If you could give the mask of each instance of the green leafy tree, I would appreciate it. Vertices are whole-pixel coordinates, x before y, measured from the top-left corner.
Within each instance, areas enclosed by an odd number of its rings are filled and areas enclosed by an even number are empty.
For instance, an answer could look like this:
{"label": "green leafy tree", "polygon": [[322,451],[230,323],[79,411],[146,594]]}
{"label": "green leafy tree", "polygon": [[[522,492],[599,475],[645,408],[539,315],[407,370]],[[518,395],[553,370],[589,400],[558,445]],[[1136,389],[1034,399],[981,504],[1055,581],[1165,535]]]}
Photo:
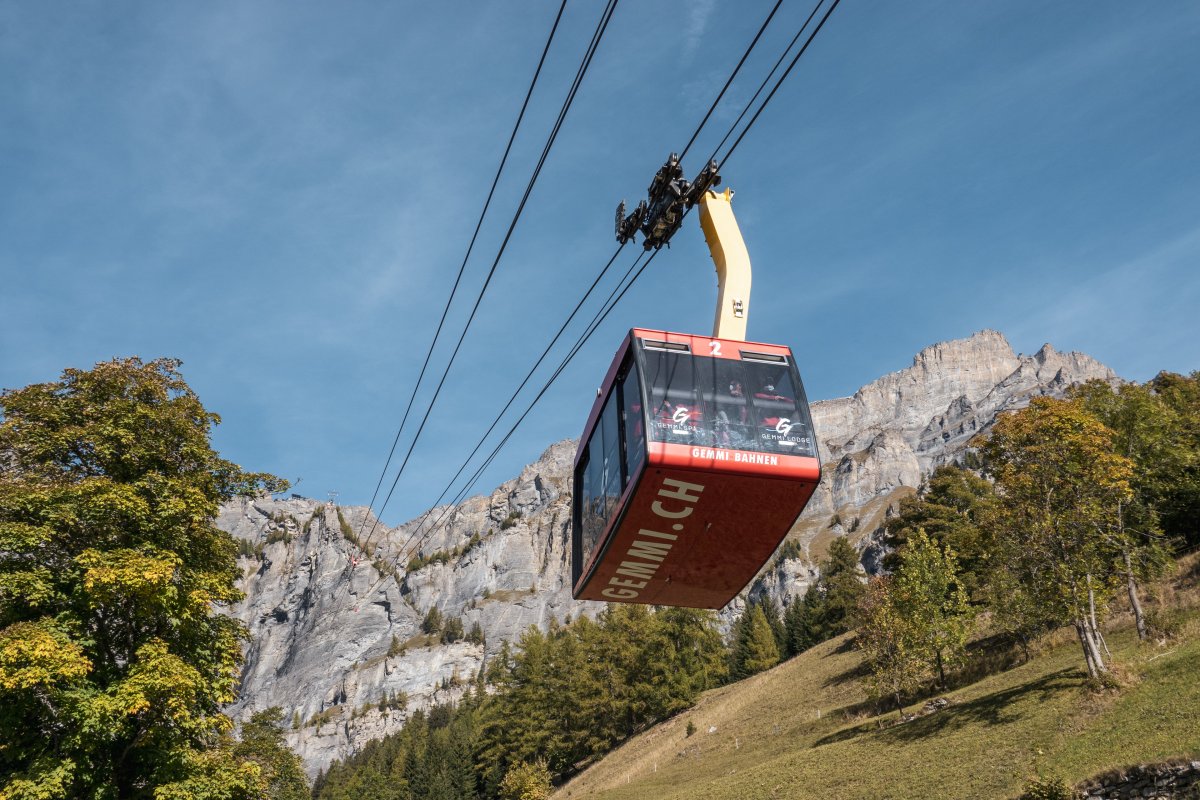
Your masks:
{"label": "green leafy tree", "polygon": [[[1159,507],[1170,509],[1169,498],[1177,494],[1181,483],[1188,480],[1190,462],[1195,461],[1200,449],[1188,434],[1185,414],[1173,407],[1148,384],[1124,384],[1115,388],[1106,382],[1095,380],[1073,389],[1072,394],[1085,410],[1113,431],[1113,444],[1116,452],[1132,461],[1135,466],[1130,479],[1134,497],[1117,509],[1117,548],[1120,560],[1116,570],[1123,576],[1127,595],[1140,639],[1148,638],[1148,627],[1139,594],[1139,584],[1161,576],[1170,565],[1170,553],[1159,525]],[[1184,532],[1174,529],[1176,536]]]}
{"label": "green leafy tree", "polygon": [[884,567],[892,572],[898,569],[904,545],[918,529],[923,529],[930,539],[954,551],[961,572],[960,577],[970,598],[976,602],[982,602],[982,588],[990,568],[989,555],[992,549],[988,540],[988,530],[981,522],[995,498],[991,482],[967,470],[956,466],[941,466],[933,473],[916,496],[901,500],[900,513],[886,522],[886,543],[893,549],[884,560]]}
{"label": "green leafy tree", "polygon": [[950,548],[931,541],[922,529],[916,529],[900,552],[900,561],[893,580],[889,585],[892,596],[891,601],[905,621],[905,635],[911,638],[910,650],[936,667],[939,685],[945,687],[945,669],[959,665],[964,660],[966,643],[974,618],[959,572],[956,556]]}
{"label": "green leafy tree", "polygon": [[258,766],[234,757],[222,705],[233,700],[243,627],[213,609],[239,599],[234,539],[213,524],[220,503],[234,496],[281,490],[287,484],[269,476],[245,472],[213,451],[208,438],[219,418],[205,409],[178,372],[179,361],[129,359],[101,363],[91,370],[66,369],[59,380],[0,393],[0,777],[1,797],[249,797],[261,790]]}
{"label": "green leafy tree", "polygon": [[272,800],[308,800],[310,792],[300,758],[286,746],[280,726],[283,718],[282,710],[278,706],[256,713],[243,725],[239,743],[233,747],[233,755],[257,765],[266,788],[266,797]]}
{"label": "green leafy tree", "polygon": [[1180,540],[1189,545],[1200,544],[1200,530],[1196,522],[1200,517],[1200,371],[1187,376],[1164,372],[1145,384],[1122,384],[1116,387],[1102,381],[1091,381],[1072,390],[1072,396],[1082,402],[1085,409],[1114,431],[1114,445],[1118,453],[1134,461],[1136,469],[1131,482],[1138,501],[1153,511],[1155,519],[1168,539]]}
{"label": "green leafy tree", "polygon": [[989,470],[995,475],[999,502],[994,519],[998,574],[1009,573],[1005,580],[1017,580],[1029,595],[1029,602],[1056,623],[1073,625],[1080,640],[1089,676],[1096,678],[1108,671],[1098,621],[1113,593],[1113,569],[1128,534],[1120,526],[1120,509],[1131,501],[1132,461],[1114,452],[1112,432],[1076,403],[1036,397],[1027,409],[999,418],[983,448]]}
{"label": "green leafy tree", "polygon": [[[1200,546],[1200,424],[1200,370],[1185,376],[1164,372],[1156,376],[1150,383],[1153,392],[1175,416],[1173,440],[1177,461],[1163,464],[1155,471],[1159,477],[1152,503],[1162,529],[1168,537],[1181,540],[1191,547]],[[1139,469],[1151,468],[1148,463],[1144,466],[1139,460]]]}
{"label": "green leafy tree", "polygon": [[887,576],[870,580],[860,603],[860,623],[854,641],[863,652],[872,672],[867,684],[870,695],[877,698],[890,697],[894,699],[898,711],[902,711],[902,697],[917,690],[926,680],[929,670],[928,660],[923,657],[916,632],[896,602],[896,595],[892,590],[893,577]]}

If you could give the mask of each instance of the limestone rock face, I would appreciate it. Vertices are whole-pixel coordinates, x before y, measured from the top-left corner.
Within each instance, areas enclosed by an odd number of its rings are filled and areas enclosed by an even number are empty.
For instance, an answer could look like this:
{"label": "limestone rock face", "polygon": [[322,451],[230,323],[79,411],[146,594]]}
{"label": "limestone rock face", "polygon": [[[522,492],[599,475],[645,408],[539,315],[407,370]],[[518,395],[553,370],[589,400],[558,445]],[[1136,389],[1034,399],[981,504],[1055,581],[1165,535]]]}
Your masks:
{"label": "limestone rock face", "polygon": [[[864,565],[878,569],[880,538],[877,530],[906,494],[911,494],[936,467],[959,460],[973,437],[988,430],[1001,412],[1024,407],[1033,396],[1062,396],[1070,386],[1094,379],[1116,382],[1119,378],[1107,367],[1083,353],[1059,353],[1047,343],[1033,356],[1015,354],[1002,333],[985,330],[965,339],[939,343],[921,350],[910,367],[883,377],[861,388],[851,397],[812,403],[812,416],[823,463],[822,483],[793,530],[808,555],[808,567],[819,560],[831,536],[849,535],[864,553]],[[783,606],[806,590],[816,571],[808,578],[801,572],[792,583],[763,575],[750,592],[783,592],[777,599]]]}
{"label": "limestone rock face", "polygon": [[[223,507],[218,523],[258,554],[241,558],[243,599],[231,612],[251,630],[239,701],[229,712],[243,720],[255,711],[279,705],[287,719],[299,722],[288,733],[289,744],[302,756],[310,774],[376,738],[399,729],[412,711],[458,698],[504,641],[516,641],[530,625],[546,628],[551,620],[597,613],[603,605],[572,600],[569,583],[570,470],[576,443],[565,441],[551,446],[538,461],[488,496],[471,498],[457,507],[440,507],[394,529],[378,524],[363,508],[339,507],[306,498],[237,500]],[[446,619],[458,618],[467,634],[477,625],[484,642],[462,640],[446,643],[422,633],[422,621],[433,607]],[[403,710],[395,698],[407,697]]]}
{"label": "limestone rock face", "polygon": [[[298,724],[287,736],[311,773],[400,727],[414,710],[458,698],[504,641],[516,641],[526,628],[600,612],[601,604],[573,601],[570,595],[570,484],[575,442],[552,444],[538,460],[487,496],[473,497],[456,506],[440,507],[394,529],[381,525],[362,508],[340,507],[305,498],[238,500],[224,506],[218,523],[256,554],[242,557],[244,600],[230,611],[251,629],[239,702],[230,710],[236,719],[275,705]],[[915,356],[912,366],[876,380],[849,397],[814,403],[812,413],[823,463],[823,481],[793,530],[805,556],[770,563],[747,594],[770,593],[782,608],[818,578],[817,566],[832,536],[850,536],[864,553],[865,565],[878,569],[880,524],[901,497],[912,492],[935,467],[958,459],[973,436],[988,429],[999,412],[1025,405],[1033,395],[1059,395],[1072,384],[1092,379],[1117,380],[1109,368],[1080,353],[1060,354],[1047,344],[1033,356],[1016,355],[1001,334],[987,330],[967,338],[933,345]],[[445,643],[421,633],[421,622],[432,608],[482,633],[483,643],[462,640]],[[740,597],[721,612],[726,625],[740,613],[745,601]]]}

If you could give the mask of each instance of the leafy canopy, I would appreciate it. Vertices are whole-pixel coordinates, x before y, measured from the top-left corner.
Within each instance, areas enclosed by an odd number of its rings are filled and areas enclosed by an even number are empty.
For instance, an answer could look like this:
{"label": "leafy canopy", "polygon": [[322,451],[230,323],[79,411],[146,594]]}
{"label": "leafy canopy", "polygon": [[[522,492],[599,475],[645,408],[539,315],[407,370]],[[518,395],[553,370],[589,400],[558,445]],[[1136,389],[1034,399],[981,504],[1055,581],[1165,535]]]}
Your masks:
{"label": "leafy canopy", "polygon": [[219,708],[233,698],[243,630],[231,617],[213,614],[215,608],[237,600],[235,544],[213,521],[221,502],[233,496],[283,488],[284,483],[270,476],[248,473],[217,455],[208,439],[219,418],[206,410],[178,373],[179,361],[127,359],[101,363],[91,370],[67,369],[58,380],[0,393],[0,776],[0,798],[251,797],[260,787],[257,767],[235,761],[223,736],[231,725]]}

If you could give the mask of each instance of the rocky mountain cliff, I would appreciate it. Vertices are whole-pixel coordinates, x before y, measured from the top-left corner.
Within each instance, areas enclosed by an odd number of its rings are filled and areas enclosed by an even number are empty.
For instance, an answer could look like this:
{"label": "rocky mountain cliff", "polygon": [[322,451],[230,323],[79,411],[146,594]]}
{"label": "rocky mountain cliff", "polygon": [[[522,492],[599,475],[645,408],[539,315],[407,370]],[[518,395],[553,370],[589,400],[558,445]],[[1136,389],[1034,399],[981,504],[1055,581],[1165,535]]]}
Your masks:
{"label": "rocky mountain cliff", "polygon": [[[394,529],[380,525],[362,508],[341,507],[305,498],[240,500],[223,507],[219,523],[242,542],[245,600],[232,610],[251,630],[240,700],[230,712],[237,718],[276,705],[294,722],[288,738],[311,772],[400,727],[415,709],[457,698],[489,657],[529,626],[600,611],[600,604],[572,601],[569,583],[570,470],[576,443],[564,440],[549,447],[539,460],[486,496],[474,497],[455,507],[441,507]],[[970,337],[929,346],[914,358],[912,366],[873,381],[850,397],[817,402],[811,407],[823,463],[823,482],[791,534],[801,545],[803,557],[775,561],[751,587],[750,594],[771,593],[783,606],[815,580],[816,566],[833,536],[849,536],[858,543],[870,570],[880,551],[872,536],[888,513],[937,466],[959,458],[974,435],[987,429],[1001,411],[1023,406],[1035,395],[1061,395],[1069,385],[1092,379],[1117,380],[1110,369],[1083,354],[1059,353],[1047,344],[1033,356],[1016,355],[1001,333],[986,330]],[[422,633],[421,622],[432,607],[477,635],[446,643]],[[741,612],[740,598],[721,613],[727,622]]]}

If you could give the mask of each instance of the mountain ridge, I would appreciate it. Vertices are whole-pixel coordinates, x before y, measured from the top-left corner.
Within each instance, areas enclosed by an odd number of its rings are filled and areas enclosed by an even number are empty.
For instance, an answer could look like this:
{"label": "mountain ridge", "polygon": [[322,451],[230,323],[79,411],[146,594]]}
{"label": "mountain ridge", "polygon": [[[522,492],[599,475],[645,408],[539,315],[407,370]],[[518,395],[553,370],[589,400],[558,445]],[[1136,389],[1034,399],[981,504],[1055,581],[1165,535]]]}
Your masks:
{"label": "mountain ridge", "polygon": [[[247,597],[231,611],[251,629],[240,697],[230,712],[239,720],[256,710],[277,705],[302,723],[286,735],[311,772],[400,727],[413,710],[460,697],[465,683],[506,640],[515,640],[526,627],[600,612],[602,604],[572,600],[569,582],[570,475],[576,442],[567,439],[550,445],[538,460],[488,494],[436,508],[394,528],[378,524],[369,553],[362,552],[356,532],[377,525],[365,507],[340,507],[301,497],[242,499],[224,506],[218,523],[244,543],[242,587]],[[1060,353],[1048,344],[1032,355],[1018,355],[1000,332],[988,330],[923,348],[908,366],[872,381],[850,396],[811,404],[823,465],[823,481],[790,535],[801,544],[802,557],[775,561],[744,595],[772,594],[781,607],[802,594],[817,577],[816,565],[832,536],[850,536],[863,552],[868,569],[878,562],[879,544],[871,535],[906,493],[911,493],[935,467],[959,458],[973,436],[988,429],[998,413],[1022,406],[1034,395],[1061,395],[1069,385],[1091,379],[1118,380],[1110,369],[1083,353]],[[484,642],[432,642],[420,632],[422,620],[431,608],[483,632]],[[740,613],[745,600],[741,596],[720,613],[726,625]],[[388,699],[402,692],[408,699],[408,709],[388,707]]]}

